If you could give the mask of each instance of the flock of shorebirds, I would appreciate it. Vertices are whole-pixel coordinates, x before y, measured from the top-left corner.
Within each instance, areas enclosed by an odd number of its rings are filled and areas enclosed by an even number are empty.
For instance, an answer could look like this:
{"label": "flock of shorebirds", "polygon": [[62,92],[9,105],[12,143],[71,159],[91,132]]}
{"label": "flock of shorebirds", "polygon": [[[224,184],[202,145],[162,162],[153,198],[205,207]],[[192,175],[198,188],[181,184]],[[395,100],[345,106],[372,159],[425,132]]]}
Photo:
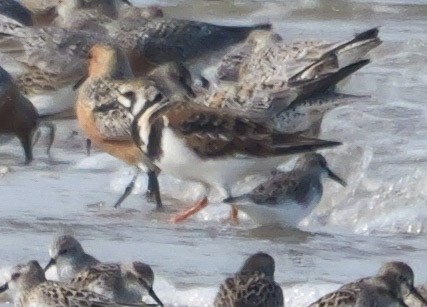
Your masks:
{"label": "flock of shorebirds", "polygon": [[[335,85],[369,63],[368,52],[381,44],[376,27],[360,33],[345,41],[333,43],[320,41],[288,42],[272,30],[270,23],[247,26],[224,26],[194,21],[166,18],[159,7],[140,8],[124,0],[37,0],[1,0],[0,5],[0,133],[15,134],[23,145],[27,165],[33,160],[32,147],[39,137],[41,125],[50,129],[48,152],[54,140],[55,126],[49,121],[60,118],[76,118],[87,138],[88,153],[91,144],[137,168],[135,177],[115,204],[117,208],[131,192],[140,170],[148,174],[147,196],[155,201],[157,209],[164,208],[157,178],[160,172],[185,180],[200,182],[206,187],[206,194],[194,206],[171,217],[173,222],[182,222],[207,206],[210,189],[223,195],[223,202],[231,204],[231,218],[235,220],[240,209],[260,224],[280,224],[291,225],[301,220],[319,203],[323,193],[322,178],[329,177],[345,187],[346,183],[329,168],[325,158],[315,150],[339,146],[341,142],[318,139],[324,114],[334,108],[362,98],[335,92]],[[146,291],[162,307],[162,302],[153,291],[154,273],[148,265],[140,262],[104,264],[84,252],[79,242],[69,236],[60,236],[49,249],[51,261],[44,271],[37,261],[13,267],[10,280],[0,290],[15,290],[15,306],[139,306]],[[413,271],[404,262],[385,263],[376,276],[362,279],[347,285],[315,302],[311,306],[426,306],[427,302],[413,286]],[[266,253],[257,253],[249,258],[235,276],[224,281],[215,300],[214,306],[284,306],[282,289],[274,280],[274,259]],[[270,178],[244,195],[233,196],[230,189],[238,181],[252,174],[267,174]],[[274,169],[299,153],[296,167],[288,173]],[[45,270],[52,265],[56,267],[60,283],[45,280]]]}
{"label": "flock of shorebirds", "polygon": [[[71,235],[61,235],[54,240],[49,249],[50,261],[43,269],[37,260],[32,260],[25,264],[20,264],[11,269],[9,281],[0,287],[0,293],[9,290],[14,292],[15,306],[24,307],[50,306],[55,307],[72,306],[76,307],[87,306],[95,307],[108,306],[163,306],[162,302],[153,289],[154,279],[154,272],[148,264],[138,261],[123,263],[103,263],[85,252],[81,244]],[[414,288],[414,272],[407,263],[394,261],[383,264],[376,275],[360,279],[345,285],[337,290],[322,297],[308,307],[397,307],[412,306],[416,307],[427,306],[427,285]],[[221,285],[213,303],[214,307],[284,307],[284,296],[281,287],[274,279],[275,260],[268,253],[259,252],[250,256],[235,275],[225,280]],[[59,281],[48,281],[44,274],[54,266]],[[144,303],[143,298],[148,295],[154,300],[155,304]]]}
{"label": "flock of shorebirds", "polygon": [[[356,96],[337,93],[333,90],[337,83],[369,63],[366,53],[381,44],[376,27],[358,34],[348,40],[335,43],[318,41],[286,42],[266,24],[250,26],[223,26],[193,21],[164,18],[161,8],[133,8],[127,0],[56,0],[22,1],[26,8],[13,0],[2,2],[0,21],[0,73],[1,80],[0,132],[16,134],[23,146],[27,163],[31,162],[35,131],[42,125],[50,128],[49,150],[54,140],[54,127],[48,120],[76,116],[87,138],[88,153],[91,144],[136,168],[136,174],[116,203],[117,208],[131,192],[140,169],[148,174],[147,196],[155,201],[157,210],[163,207],[157,176],[161,172],[180,179],[200,182],[206,189],[206,195],[192,207],[171,217],[172,222],[182,222],[207,206],[209,193],[212,189],[231,205],[231,219],[236,220],[240,209],[262,224],[295,224],[306,216],[319,202],[323,193],[322,178],[328,177],[345,186],[346,182],[331,171],[324,157],[313,151],[338,146],[340,142],[318,139],[324,114],[336,107],[361,98]],[[230,189],[236,182],[252,174],[271,176],[268,180],[247,194],[235,198]],[[297,154],[302,154],[292,172],[271,171]]]}

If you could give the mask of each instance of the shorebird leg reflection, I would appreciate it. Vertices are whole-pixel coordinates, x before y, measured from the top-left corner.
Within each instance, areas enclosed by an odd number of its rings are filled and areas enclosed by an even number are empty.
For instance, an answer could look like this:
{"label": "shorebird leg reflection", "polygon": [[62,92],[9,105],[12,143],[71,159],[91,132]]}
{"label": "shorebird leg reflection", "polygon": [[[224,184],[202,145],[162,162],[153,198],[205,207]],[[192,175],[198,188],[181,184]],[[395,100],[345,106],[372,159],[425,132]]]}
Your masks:
{"label": "shorebird leg reflection", "polygon": [[154,196],[154,199],[156,203],[156,208],[157,210],[161,210],[163,209],[163,205],[161,199],[160,193],[158,180],[156,172],[151,170],[147,173],[148,177],[148,185],[146,195],[147,198],[151,200],[152,200]]}
{"label": "shorebird leg reflection", "polygon": [[121,203],[128,197],[134,188],[136,180],[139,174],[139,171],[137,171],[137,172],[132,179],[125,189],[124,193],[122,195],[117,201],[114,206],[114,208],[116,208],[120,207]]}
{"label": "shorebird leg reflection", "polygon": [[19,139],[24,149],[25,157],[25,165],[29,165],[33,159],[32,146],[32,133],[30,133],[30,134],[18,136]]}
{"label": "shorebird leg reflection", "polygon": [[232,203],[231,207],[230,216],[230,220],[232,224],[239,224],[239,220],[238,213],[239,213],[238,208],[234,205]]}
{"label": "shorebird leg reflection", "polygon": [[200,211],[207,206],[208,202],[208,200],[206,196],[205,197],[196,203],[196,205],[186,210],[181,212],[174,216],[171,220],[171,222],[176,223],[182,222]]}
{"label": "shorebird leg reflection", "polygon": [[90,138],[86,139],[86,150],[87,156],[90,156],[91,152],[91,143],[92,143],[90,139],[88,139]]}

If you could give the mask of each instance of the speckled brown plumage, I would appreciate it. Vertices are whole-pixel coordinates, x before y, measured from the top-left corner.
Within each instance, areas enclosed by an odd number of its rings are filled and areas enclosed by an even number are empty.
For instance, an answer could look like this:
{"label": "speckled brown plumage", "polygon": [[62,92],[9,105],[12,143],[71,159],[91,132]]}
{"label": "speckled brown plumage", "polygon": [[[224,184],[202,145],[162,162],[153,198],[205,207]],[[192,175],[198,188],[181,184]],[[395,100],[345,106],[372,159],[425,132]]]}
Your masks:
{"label": "speckled brown plumage", "polygon": [[249,258],[245,263],[241,270],[232,277],[226,279],[220,288],[214,302],[214,307],[284,307],[284,301],[283,293],[280,286],[274,280],[274,260],[268,254],[262,253],[257,253]]}

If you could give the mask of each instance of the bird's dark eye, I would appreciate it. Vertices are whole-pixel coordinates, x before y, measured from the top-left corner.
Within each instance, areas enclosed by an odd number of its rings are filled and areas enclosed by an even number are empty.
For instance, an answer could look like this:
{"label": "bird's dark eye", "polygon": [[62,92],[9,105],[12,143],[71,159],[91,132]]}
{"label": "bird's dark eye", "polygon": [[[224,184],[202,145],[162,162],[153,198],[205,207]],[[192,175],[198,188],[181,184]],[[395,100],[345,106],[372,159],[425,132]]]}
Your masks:
{"label": "bird's dark eye", "polygon": [[19,273],[14,273],[15,274],[12,274],[11,278],[12,280],[16,280],[22,275]]}
{"label": "bird's dark eye", "polygon": [[127,91],[129,92],[125,92],[124,95],[126,98],[130,99],[134,99],[135,95],[136,94],[132,91]]}
{"label": "bird's dark eye", "polygon": [[153,103],[157,103],[161,101],[163,99],[163,95],[161,93],[157,93],[153,100]]}
{"label": "bird's dark eye", "polygon": [[61,255],[63,255],[67,253],[69,251],[66,249],[62,249],[64,250],[60,250],[58,254]]}

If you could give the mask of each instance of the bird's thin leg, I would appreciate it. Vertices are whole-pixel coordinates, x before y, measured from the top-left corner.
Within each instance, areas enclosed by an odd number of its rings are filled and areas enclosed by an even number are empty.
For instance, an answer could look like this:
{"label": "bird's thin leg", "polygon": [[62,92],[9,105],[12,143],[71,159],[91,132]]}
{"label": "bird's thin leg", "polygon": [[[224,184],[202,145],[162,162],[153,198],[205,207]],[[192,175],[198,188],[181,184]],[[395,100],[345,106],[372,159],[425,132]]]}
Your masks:
{"label": "bird's thin leg", "polygon": [[137,170],[137,172],[132,179],[132,180],[127,186],[123,194],[117,201],[114,206],[114,208],[116,208],[120,207],[121,203],[129,196],[133,189],[137,178],[139,175],[139,170]]}
{"label": "bird's thin leg", "polygon": [[32,145],[32,133],[27,133],[29,134],[26,134],[18,136],[19,139],[23,147],[25,155],[25,164],[28,165],[33,160]]}
{"label": "bird's thin leg", "polygon": [[232,203],[230,213],[230,222],[234,224],[239,224],[239,220],[238,213],[239,213],[238,208],[234,205]]}
{"label": "bird's thin leg", "polygon": [[163,206],[160,194],[159,185],[157,175],[155,171],[150,171],[147,173],[148,177],[148,185],[147,189],[146,196],[151,199],[154,195],[154,199],[156,203],[156,209],[158,210],[162,210]]}
{"label": "bird's thin leg", "polygon": [[194,206],[189,209],[179,213],[172,218],[171,221],[171,222],[176,223],[182,222],[200,211],[207,206],[208,202],[208,200],[206,196],[204,198],[197,202],[195,206]]}
{"label": "bird's thin leg", "polygon": [[86,140],[86,152],[87,156],[90,156],[91,152],[91,143],[92,143],[90,139],[88,137]]}

